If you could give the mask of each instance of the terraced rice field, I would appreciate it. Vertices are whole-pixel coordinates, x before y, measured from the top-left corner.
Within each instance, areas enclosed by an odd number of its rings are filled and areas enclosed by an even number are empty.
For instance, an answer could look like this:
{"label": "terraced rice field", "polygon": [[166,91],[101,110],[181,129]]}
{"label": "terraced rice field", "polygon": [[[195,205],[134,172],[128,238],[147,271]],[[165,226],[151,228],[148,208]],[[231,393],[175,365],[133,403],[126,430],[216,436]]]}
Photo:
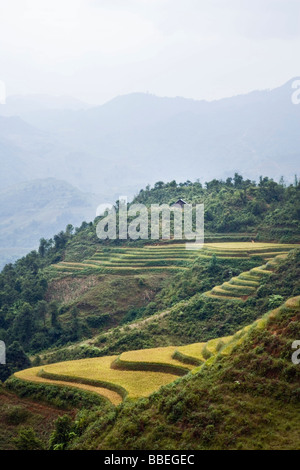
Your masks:
{"label": "terraced rice field", "polygon": [[[46,365],[42,367],[45,377],[36,375],[41,372],[41,367],[37,367],[18,372],[14,375],[21,379],[37,382],[52,383],[59,383],[60,380],[64,384],[69,383],[74,386],[86,389],[87,386],[93,387],[89,390],[105,396],[114,403],[121,403],[123,396],[127,393],[129,398],[135,398],[147,396],[162,386],[171,382],[177,377],[173,374],[167,373],[158,373],[150,371],[127,371],[114,369],[110,367],[117,358],[117,356],[109,356],[105,357],[78,360]],[[109,389],[111,385],[116,387],[113,391]],[[79,379],[81,383],[75,383],[75,379]]]}
{"label": "terraced rice field", "polygon": [[107,388],[98,386],[81,383],[73,383],[69,379],[69,381],[56,378],[55,379],[45,378],[38,375],[42,369],[40,367],[36,367],[17,372],[18,373],[13,374],[19,379],[39,384],[40,383],[52,385],[58,385],[70,387],[77,388],[90,392],[98,394],[108,399],[112,404],[117,405],[122,402],[122,396],[118,393]]}
{"label": "terraced rice field", "polygon": [[[187,373],[206,360],[201,353],[205,348],[210,350],[210,356],[217,353],[219,343],[226,344],[232,339],[232,336],[209,341],[208,343],[199,343],[181,347],[172,346],[125,352],[119,356],[111,356],[63,362],[36,367],[16,372],[15,376],[20,379],[36,383],[41,383],[75,387],[99,394],[105,397],[116,406],[126,397],[133,399],[148,396],[162,386],[174,381],[177,377]],[[176,359],[176,352],[180,352],[180,360]]]}
{"label": "terraced rice field", "polygon": [[[227,355],[231,353],[233,348],[244,341],[249,331],[253,328],[263,328],[268,318],[288,309],[299,310],[300,306],[300,296],[288,300],[288,301],[280,307],[266,314],[260,319],[231,336],[211,340],[206,343],[198,343],[177,347],[173,346],[125,352],[118,357],[112,356],[63,362],[54,364],[46,365],[20,371],[14,374],[19,379],[36,383],[55,384],[79,388],[102,395],[116,405],[120,403],[126,397],[133,399],[148,396],[162,386],[170,383],[182,374],[179,368],[189,372],[196,373],[205,362],[208,366],[214,361],[218,354]],[[164,367],[173,368],[173,373],[164,372]],[[161,366],[158,371],[151,370],[152,365]],[[117,365],[118,360],[121,361],[121,368]]]}
{"label": "terraced rice field", "polygon": [[[105,396],[114,406],[120,404],[125,397],[133,399],[148,396],[162,386],[173,382],[176,378],[189,372],[195,373],[200,365],[204,363],[208,358],[212,358],[219,352],[227,354],[237,342],[242,340],[248,328],[245,328],[235,335],[211,340],[206,343],[197,343],[178,347],[172,346],[125,352],[119,356],[111,356],[70,361],[36,367],[20,371],[14,374],[19,379],[31,382],[75,387]],[[150,370],[154,366],[160,366],[155,370]],[[121,366],[116,365],[117,360],[121,362]],[[164,372],[170,367],[172,371]],[[207,356],[204,351],[210,351]]]}
{"label": "terraced rice field", "polygon": [[[188,364],[173,358],[175,351],[180,348],[170,346],[166,347],[125,352],[119,356],[111,356],[63,362],[36,367],[16,372],[15,376],[19,379],[37,383],[42,383],[76,387],[104,396],[117,406],[126,396],[132,399],[148,396],[162,386],[174,381],[177,377],[187,373],[205,360],[198,362],[194,365]],[[185,347],[191,356],[195,353],[195,358],[199,356],[199,349],[203,349],[206,343],[197,345],[190,345]],[[115,364],[117,360],[121,360],[121,367]],[[154,366],[160,366],[155,370],[150,369]],[[216,344],[221,340],[217,339]]]}
{"label": "terraced rice field", "polygon": [[[176,347],[172,346],[167,347],[162,347],[149,349],[129,351],[121,354],[120,359],[125,362],[136,362],[136,363],[140,362],[147,363],[170,364],[176,366],[182,366],[182,362],[177,360],[173,358],[174,352],[176,351]],[[191,369],[193,366],[186,366]]]}
{"label": "terraced rice field", "polygon": [[52,272],[64,274],[88,274],[97,272],[115,274],[139,274],[147,272],[159,272],[163,271],[174,272],[187,269],[191,261],[197,257],[210,258],[214,253],[218,257],[230,259],[235,258],[240,258],[245,259],[257,255],[268,261],[278,255],[285,255],[296,245],[263,243],[239,242],[229,242],[225,243],[206,243],[202,249],[198,250],[187,250],[185,244],[173,244],[147,245],[143,247],[101,248],[89,259],[79,262],[63,261],[54,265],[50,268]]}
{"label": "terraced rice field", "polygon": [[280,254],[268,262],[264,265],[254,268],[249,271],[241,273],[239,276],[231,278],[230,282],[225,282],[220,286],[216,286],[210,291],[205,293],[204,295],[210,298],[216,298],[226,300],[226,299],[242,301],[246,300],[249,296],[254,295],[262,280],[266,276],[271,276],[275,267],[285,255]]}

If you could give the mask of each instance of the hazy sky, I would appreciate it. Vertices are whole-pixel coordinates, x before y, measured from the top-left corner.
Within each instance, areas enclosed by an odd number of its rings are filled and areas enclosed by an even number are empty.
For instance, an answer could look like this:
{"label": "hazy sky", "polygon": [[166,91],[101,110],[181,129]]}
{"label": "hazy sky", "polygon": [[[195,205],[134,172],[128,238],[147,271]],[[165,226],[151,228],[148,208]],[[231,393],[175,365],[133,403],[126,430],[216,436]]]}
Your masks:
{"label": "hazy sky", "polygon": [[101,104],[117,95],[133,92],[148,92],[161,96],[180,96],[197,99],[214,99],[259,89],[273,88],[300,74],[300,0],[0,0],[0,80],[5,81],[8,95],[17,94],[45,93],[55,95],[68,94],[94,104]]}

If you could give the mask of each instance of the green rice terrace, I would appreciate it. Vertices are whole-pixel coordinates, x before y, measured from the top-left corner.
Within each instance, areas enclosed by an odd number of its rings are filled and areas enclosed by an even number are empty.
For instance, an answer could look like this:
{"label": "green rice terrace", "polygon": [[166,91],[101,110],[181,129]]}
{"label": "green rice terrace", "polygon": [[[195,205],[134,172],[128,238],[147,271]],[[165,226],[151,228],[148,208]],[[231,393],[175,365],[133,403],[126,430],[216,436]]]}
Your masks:
{"label": "green rice terrace", "polygon": [[[148,272],[159,272],[163,271],[172,272],[176,272],[186,270],[190,264],[196,257],[200,257],[210,259],[214,254],[223,259],[248,259],[254,256],[259,256],[267,262],[279,255],[285,255],[296,245],[288,244],[265,243],[255,242],[226,242],[224,243],[206,243],[202,249],[198,250],[187,250],[185,244],[171,244],[149,245],[142,247],[135,247],[101,248],[91,257],[81,262],[62,261],[49,267],[51,274],[73,275],[80,274],[84,275],[97,272],[101,273],[120,274],[136,274]],[[239,290],[233,286],[242,286],[244,280],[242,276],[239,280],[233,280],[232,284],[232,290]],[[249,276],[249,281],[256,282],[258,276],[252,272]],[[248,283],[249,291],[255,288],[255,284]],[[244,291],[247,291],[245,282],[245,287]]]}
{"label": "green rice terrace", "polygon": [[224,282],[221,286],[216,286],[210,291],[205,293],[204,295],[211,298],[216,298],[224,300],[228,299],[235,300],[245,300],[256,292],[262,281],[265,276],[271,276],[274,269],[280,260],[287,256],[284,254],[280,254],[271,259],[265,264],[242,273],[236,277],[232,277],[228,282]]}

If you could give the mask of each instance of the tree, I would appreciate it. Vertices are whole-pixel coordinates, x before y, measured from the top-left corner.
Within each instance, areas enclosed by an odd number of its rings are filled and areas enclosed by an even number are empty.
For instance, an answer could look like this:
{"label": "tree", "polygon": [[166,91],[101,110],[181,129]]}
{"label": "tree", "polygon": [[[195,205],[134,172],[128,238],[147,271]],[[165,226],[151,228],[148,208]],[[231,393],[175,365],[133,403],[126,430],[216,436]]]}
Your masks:
{"label": "tree", "polygon": [[45,238],[41,238],[40,241],[40,243],[38,251],[40,256],[43,257],[45,256],[46,252],[47,245],[48,243],[46,239]]}
{"label": "tree", "polygon": [[55,301],[52,301],[49,305],[49,310],[51,321],[51,325],[53,328],[57,328],[59,326],[57,318],[58,314],[58,307]]}
{"label": "tree", "polygon": [[42,300],[38,302],[36,308],[36,313],[37,319],[38,321],[42,321],[43,326],[45,327],[46,323],[46,316],[48,308],[48,305],[46,301],[44,300]]}
{"label": "tree", "polygon": [[34,428],[24,428],[20,430],[19,431],[18,437],[14,439],[14,443],[17,449],[20,450],[43,450],[44,446],[41,440],[37,438],[37,437],[33,429]]}
{"label": "tree", "polygon": [[215,253],[213,253],[212,257],[209,264],[208,269],[212,274],[216,272],[218,266],[218,262],[217,257]]}
{"label": "tree", "polygon": [[75,435],[73,431],[74,427],[71,417],[68,415],[63,415],[56,420],[55,425],[55,429],[50,438],[49,445],[49,450],[63,450]]}
{"label": "tree", "polygon": [[29,342],[33,333],[34,327],[34,322],[33,309],[29,303],[24,302],[22,306],[19,310],[17,315],[13,323],[13,328],[14,336],[19,340],[22,345],[26,346]]}
{"label": "tree", "polygon": [[237,188],[241,188],[242,186],[243,180],[243,176],[242,176],[237,173],[235,173],[234,176],[233,180],[234,182],[234,186]]}
{"label": "tree", "polygon": [[75,341],[78,339],[79,335],[80,326],[79,322],[78,317],[79,312],[77,307],[75,305],[71,310],[71,315],[72,319],[71,324],[72,336],[72,340]]}
{"label": "tree", "polygon": [[74,226],[72,224],[68,224],[66,227],[66,233],[69,238],[72,234],[74,230]]}
{"label": "tree", "polygon": [[163,181],[159,181],[154,184],[154,189],[162,189],[165,185]]}
{"label": "tree", "polygon": [[280,186],[286,187],[285,181],[283,176],[280,177],[279,185],[282,185]]}
{"label": "tree", "polygon": [[[62,231],[58,234],[54,236],[55,249],[58,250],[63,249],[65,246],[67,242],[68,238],[66,233]],[[88,225],[87,222],[86,224]]]}
{"label": "tree", "polygon": [[11,375],[19,370],[27,368],[31,366],[31,363],[20,344],[15,340],[6,350],[6,365],[1,365],[0,370],[0,380],[4,382]]}

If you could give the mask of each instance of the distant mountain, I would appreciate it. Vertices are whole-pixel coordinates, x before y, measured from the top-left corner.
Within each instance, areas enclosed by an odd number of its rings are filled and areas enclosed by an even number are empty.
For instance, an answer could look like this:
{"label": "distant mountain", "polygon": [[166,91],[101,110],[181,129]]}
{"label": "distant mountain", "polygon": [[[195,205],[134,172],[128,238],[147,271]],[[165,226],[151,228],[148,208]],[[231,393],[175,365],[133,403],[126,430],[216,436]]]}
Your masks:
{"label": "distant mountain", "polygon": [[43,94],[32,94],[28,95],[11,95],[7,97],[5,106],[1,107],[1,115],[6,116],[21,116],[35,111],[48,109],[49,110],[55,109],[56,110],[76,110],[88,108],[90,105],[68,95],[58,96],[54,96]]}
{"label": "distant mountain", "polygon": [[10,262],[38,247],[40,238],[49,238],[59,231],[64,229],[69,222],[75,226],[80,226],[83,220],[89,222],[95,218],[96,208],[99,201],[95,196],[83,193],[64,181],[60,181],[53,178],[47,178],[19,184],[0,190],[0,270],[6,262]]}
{"label": "distant mountain", "polygon": [[291,98],[293,91],[291,81],[278,89],[251,93],[247,95],[211,102],[187,100],[180,98],[160,98],[150,95],[136,94],[119,97],[100,107],[89,109],[79,114],[69,127],[64,129],[63,136],[81,147],[84,140],[85,149],[93,153],[97,151],[103,156],[127,163],[129,167],[146,173],[149,183],[159,179],[168,180],[173,179],[182,180],[199,178],[203,181],[216,177],[225,177],[237,171],[255,180],[264,173],[278,179],[281,175],[291,178],[296,170],[300,155],[300,107],[293,104]]}
{"label": "distant mountain", "polygon": [[68,181],[72,184],[82,188],[86,191],[91,191],[91,178],[93,183],[97,177],[97,182],[94,186],[100,198],[104,200],[108,184],[103,188],[102,180],[112,167],[111,163],[86,152],[78,150],[75,145],[65,145],[54,133],[38,129],[19,117],[6,117],[0,116],[0,157],[1,165],[0,182],[2,189],[18,183],[35,179],[51,177]]}
{"label": "distant mountain", "polygon": [[[38,197],[33,180],[49,178],[67,182],[78,189],[81,198],[83,192],[97,194],[97,204],[115,201],[119,195],[134,196],[140,188],[158,181],[182,181],[199,179],[203,183],[214,178],[227,178],[238,172],[246,178],[257,180],[261,174],[278,180],[283,175],[288,183],[292,181],[299,168],[300,154],[300,106],[292,103],[294,78],[282,86],[272,90],[257,91],[247,94],[210,102],[179,98],[163,98],[148,94],[136,93],[117,97],[101,106],[91,107],[69,97],[50,98],[46,96],[12,97],[7,100],[7,105],[0,105],[0,160],[1,164],[0,183],[2,190],[0,197],[1,208],[14,198],[14,192],[20,196],[18,210],[14,207],[10,213],[11,219],[3,217],[0,221],[0,232],[5,254],[12,240],[17,240],[17,236],[11,238],[11,233],[17,230],[14,220],[29,210],[33,218],[41,227],[26,225],[26,235],[22,234],[22,241],[14,243],[15,254],[20,247],[26,246],[26,250],[35,244],[39,234],[52,235],[61,224],[50,223],[48,232],[41,218],[36,218],[36,199],[23,197],[24,186],[17,186],[24,181],[29,185],[30,191]],[[57,205],[53,194],[53,203],[56,208],[56,217],[67,223],[73,220],[64,216],[64,208]],[[78,213],[78,199],[71,199],[69,209]]]}
{"label": "distant mountain", "polygon": [[[0,148],[5,145],[11,164],[27,178],[24,162],[32,178],[51,176],[65,180],[85,191],[100,192],[113,199],[119,194],[133,195],[140,187],[158,180],[194,180],[198,177],[203,182],[214,177],[224,178],[238,171],[248,178],[256,179],[263,174],[278,179],[281,175],[291,180],[297,170],[300,154],[300,105],[293,105],[291,98],[293,91],[291,81],[274,90],[256,91],[248,94],[211,102],[177,98],[162,98],[148,94],[137,93],[118,97],[101,106],[90,108],[63,108],[54,101],[52,109],[45,105],[40,108],[24,107],[20,114],[23,122],[11,120],[6,124],[6,138],[0,130]],[[6,183],[12,179],[9,165],[0,178]],[[30,127],[25,130],[25,121]],[[5,106],[0,108],[2,115]],[[0,127],[4,125],[2,117]]]}

